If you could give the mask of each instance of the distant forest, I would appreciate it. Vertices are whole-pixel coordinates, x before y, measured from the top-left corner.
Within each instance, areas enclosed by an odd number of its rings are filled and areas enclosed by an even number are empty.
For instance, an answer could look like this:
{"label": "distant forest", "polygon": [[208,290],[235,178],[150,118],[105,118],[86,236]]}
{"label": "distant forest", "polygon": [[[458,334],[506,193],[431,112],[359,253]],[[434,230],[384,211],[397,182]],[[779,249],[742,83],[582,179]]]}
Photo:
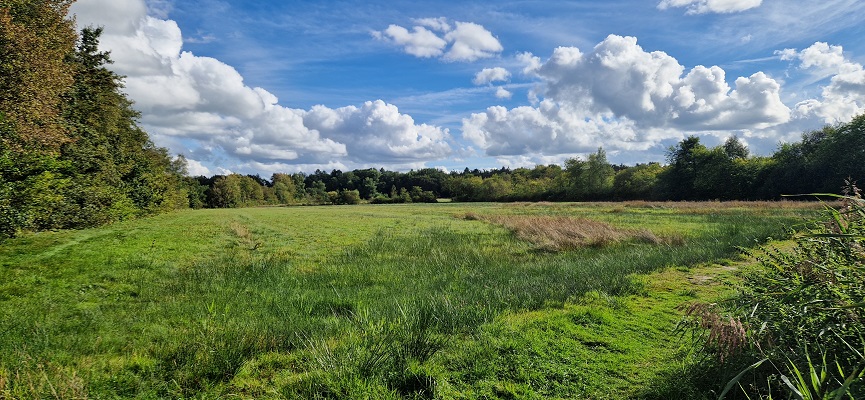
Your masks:
{"label": "distant forest", "polygon": [[585,158],[571,158],[562,165],[540,165],[533,168],[474,170],[446,173],[437,169],[397,172],[375,169],[286,174],[278,172],[267,179],[254,175],[188,177],[184,157],[171,158],[166,149],[155,146],[137,123],[139,116],[122,90],[122,78],[105,67],[112,62],[108,53],[97,51],[101,28],[86,28],[79,32],[67,17],[70,0],[0,0],[0,236],[12,236],[22,231],[82,228],[183,208],[217,208],[268,205],[433,202],[440,198],[467,201],[725,200],[779,199],[782,194],[838,192],[848,178],[861,181],[865,176],[865,115],[846,123],[805,133],[800,142],[781,145],[770,157],[753,156],[735,136],[728,139],[722,146],[707,148],[695,137],[688,137],[669,150],[665,164],[611,165],[602,148]]}
{"label": "distant forest", "polygon": [[803,134],[801,142],[783,144],[772,156],[753,156],[737,137],[731,137],[722,145],[710,148],[703,145],[697,137],[690,136],[668,150],[666,164],[652,163],[631,166],[610,164],[602,148],[585,158],[570,158],[562,165],[539,165],[533,168],[469,170],[447,173],[433,168],[401,172],[373,169],[318,171],[311,174],[275,174],[268,180],[256,175],[239,175],[187,178],[190,207],[238,207],[273,204],[354,204],[366,201],[378,203],[433,202],[442,197],[457,201],[611,201],[644,200],[658,201],[711,200],[780,200],[784,194],[838,193],[847,180],[854,182],[865,177],[865,114],[846,123]]}

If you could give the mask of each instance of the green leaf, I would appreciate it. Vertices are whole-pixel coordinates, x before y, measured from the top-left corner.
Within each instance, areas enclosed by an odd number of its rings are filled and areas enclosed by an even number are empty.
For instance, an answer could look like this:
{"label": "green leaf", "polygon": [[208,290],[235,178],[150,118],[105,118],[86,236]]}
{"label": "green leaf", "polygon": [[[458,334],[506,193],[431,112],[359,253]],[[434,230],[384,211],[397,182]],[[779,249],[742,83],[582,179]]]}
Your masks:
{"label": "green leaf", "polygon": [[758,367],[768,360],[768,358],[765,358],[751,365],[743,370],[738,374],[725,386],[718,399],[720,400],[724,399],[726,395],[740,380],[745,374],[754,369]]}
{"label": "green leaf", "polygon": [[[796,386],[790,380],[786,375],[781,375],[781,379],[792,393],[795,397],[796,399],[800,400],[804,400],[803,394],[800,392]],[[801,375],[800,374],[799,379],[801,379]],[[797,373],[798,375],[798,371],[796,371]]]}
{"label": "green leaf", "polygon": [[[827,397],[831,397],[835,400],[841,400],[845,395],[849,395],[849,389],[853,382],[857,380],[862,378],[861,374],[857,375],[859,371],[859,367],[856,367],[853,371],[845,380],[841,387],[838,388],[829,393]],[[839,370],[840,372],[840,365]]]}

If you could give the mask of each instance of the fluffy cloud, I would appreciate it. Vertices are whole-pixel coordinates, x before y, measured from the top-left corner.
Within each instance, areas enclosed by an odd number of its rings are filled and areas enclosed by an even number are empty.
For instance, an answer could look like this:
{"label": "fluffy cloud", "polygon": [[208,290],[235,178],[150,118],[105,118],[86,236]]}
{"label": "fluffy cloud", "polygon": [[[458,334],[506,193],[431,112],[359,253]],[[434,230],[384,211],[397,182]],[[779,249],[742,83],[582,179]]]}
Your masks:
{"label": "fluffy cloud", "polygon": [[599,115],[594,118],[579,118],[580,113],[549,100],[544,100],[536,107],[523,106],[508,110],[504,107],[498,106],[490,107],[483,113],[475,113],[469,118],[463,120],[463,136],[485,151],[489,156],[510,156],[572,154],[590,152],[601,146],[610,149],[644,150],[650,148],[654,139],[662,139],[658,137],[645,137],[651,132],[638,130],[632,121],[614,119],[607,115]]}
{"label": "fluffy cloud", "polygon": [[[438,127],[416,123],[410,116],[400,113],[396,107],[382,101],[366,102],[362,106],[333,109],[318,105],[309,110],[293,109],[279,105],[276,96],[261,88],[250,88],[234,68],[217,60],[182,51],[183,37],[175,21],[157,19],[147,15],[143,0],[81,0],[72,8],[80,25],[94,24],[106,26],[100,47],[110,50],[115,63],[109,67],[125,77],[126,91],[142,114],[141,123],[157,143],[183,144],[187,148],[172,148],[173,151],[196,154],[207,153],[199,149],[216,149],[242,166],[252,167],[264,165],[331,165],[337,159],[358,164],[422,163],[443,158],[451,153],[449,131]],[[198,172],[209,171],[200,159],[189,159],[190,170]],[[116,8],[117,13],[105,12]]]}
{"label": "fluffy cloud", "polygon": [[[422,58],[433,57],[441,57],[444,61],[457,62],[471,62],[479,59],[493,57],[502,52],[503,47],[496,37],[482,26],[474,23],[455,21],[455,27],[449,23],[445,17],[413,20],[416,24],[411,31],[399,25],[391,25],[383,31],[375,31],[371,33],[376,39],[389,41],[403,47],[406,53]],[[449,44],[449,49],[445,51]]]}
{"label": "fluffy cloud", "polygon": [[473,80],[474,85],[481,85],[488,84],[493,82],[502,81],[502,82],[510,80],[511,74],[507,70],[501,67],[496,67],[494,68],[485,68],[476,74],[475,78]]}
{"label": "fluffy cloud", "polygon": [[452,30],[451,26],[447,20],[447,19],[443,17],[437,18],[427,18],[415,19],[414,22],[419,25],[427,27],[437,31],[444,32],[448,32]]}
{"label": "fluffy cloud", "polygon": [[199,162],[195,160],[187,160],[187,173],[191,176],[209,176],[213,175],[209,168],[206,167]]}
{"label": "fluffy cloud", "polygon": [[851,61],[845,57],[841,46],[831,46],[826,43],[818,42],[803,50],[787,49],[777,52],[783,60],[800,61],[800,68],[811,71],[819,79],[831,77],[828,84],[822,87],[821,99],[808,99],[797,103],[794,107],[795,112],[794,117],[798,119],[817,119],[826,124],[832,124],[847,121],[854,116],[865,112],[865,69],[861,64]]}
{"label": "fluffy cloud", "polygon": [[451,49],[444,55],[444,59],[448,61],[464,61],[469,62],[484,58],[490,58],[503,51],[503,48],[499,41],[487,30],[482,26],[474,23],[466,22],[456,22],[456,28],[445,35],[445,40],[452,43]]}
{"label": "fluffy cloud", "polygon": [[687,7],[687,14],[724,13],[731,13],[744,11],[758,7],[762,4],[762,0],[662,0],[657,7],[662,10],[669,8],[676,8]]}
{"label": "fluffy cloud", "polygon": [[395,43],[404,47],[405,52],[420,58],[437,57],[442,55],[448,42],[438,36],[429,30],[421,26],[415,26],[411,32],[401,26],[391,25],[382,33],[377,32],[373,34],[378,38],[387,37]]}
{"label": "fluffy cloud", "polygon": [[449,138],[449,130],[425,124],[417,125],[411,117],[400,113],[396,106],[378,100],[365,102],[361,107],[350,106],[336,109],[332,109],[317,105],[303,115],[304,125],[319,132],[326,137],[333,138],[346,144],[351,159],[358,162],[374,162],[378,160],[405,162],[421,159],[438,159],[450,155],[451,149],[447,142]]}
{"label": "fluffy cloud", "polygon": [[512,93],[502,87],[498,87],[495,94],[497,98],[502,99],[509,99],[512,97]]}
{"label": "fluffy cloud", "polygon": [[[509,81],[511,77],[511,73],[502,67],[497,67],[493,68],[485,68],[476,74],[472,82],[476,85],[489,85],[495,82],[505,82]],[[510,91],[501,86],[496,87],[495,96],[499,99],[510,99],[513,95]]]}
{"label": "fluffy cloud", "polygon": [[687,132],[704,132],[759,129],[775,126],[789,121],[791,111],[780,100],[780,85],[762,72],[736,79],[734,89],[728,85],[724,70],[716,66],[708,67],[698,66],[688,71],[672,57],[662,52],[645,52],[637,43],[635,38],[611,35],[587,54],[574,47],[558,47],[547,62],[542,63],[533,56],[525,54],[520,57],[527,65],[526,72],[539,78],[544,83],[539,93],[544,98],[537,107],[520,107],[509,110],[502,107],[493,107],[463,120],[463,136],[491,155],[544,154],[564,154],[590,151],[602,144],[608,151],[649,149],[661,140],[680,137]]}
{"label": "fluffy cloud", "polygon": [[523,52],[517,54],[516,58],[518,62],[522,63],[524,66],[522,73],[525,75],[535,75],[537,70],[541,67],[542,63],[540,57],[535,56],[529,52]]}

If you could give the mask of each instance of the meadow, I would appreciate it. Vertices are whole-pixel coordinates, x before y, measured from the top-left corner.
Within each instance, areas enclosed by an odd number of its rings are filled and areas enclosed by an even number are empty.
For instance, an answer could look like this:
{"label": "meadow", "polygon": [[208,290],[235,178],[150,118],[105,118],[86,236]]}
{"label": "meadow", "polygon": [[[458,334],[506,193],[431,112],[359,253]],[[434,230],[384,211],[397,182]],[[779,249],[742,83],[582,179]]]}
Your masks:
{"label": "meadow", "polygon": [[734,268],[742,248],[787,236],[815,207],[793,202],[630,203],[458,203],[190,210],[112,224],[102,228],[29,234],[0,243],[0,398],[396,398],[710,398],[710,388],[695,386],[680,377],[691,369],[688,344],[673,332],[688,302],[721,298],[737,284]]}

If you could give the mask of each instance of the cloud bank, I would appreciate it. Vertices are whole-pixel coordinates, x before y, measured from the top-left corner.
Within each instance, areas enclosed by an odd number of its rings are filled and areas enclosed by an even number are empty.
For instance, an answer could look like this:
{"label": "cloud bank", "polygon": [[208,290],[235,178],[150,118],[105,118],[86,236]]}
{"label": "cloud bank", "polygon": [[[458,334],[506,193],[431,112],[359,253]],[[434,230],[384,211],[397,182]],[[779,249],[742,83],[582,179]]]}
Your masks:
{"label": "cloud bank", "polygon": [[770,151],[779,141],[796,140],[802,132],[828,124],[845,122],[865,111],[865,67],[847,58],[841,47],[819,42],[803,50],[787,49],[776,52],[779,59],[792,62],[794,68],[811,74],[814,81],[825,81],[819,97],[802,100],[789,107],[781,101],[781,83],[762,72],[736,78],[731,86],[723,69],[717,66],[696,66],[688,70],[671,56],[661,51],[648,52],[637,44],[636,38],[611,35],[587,53],[572,47],[558,47],[546,61],[525,52],[517,56],[524,66],[523,73],[533,77],[541,83],[529,97],[535,99],[536,105],[511,108],[493,106],[462,120],[463,136],[489,156],[497,157],[501,162],[526,163],[551,157],[584,154],[602,146],[609,152],[653,150],[657,155],[665,145],[689,135],[724,137],[735,134],[767,147],[762,151]]}
{"label": "cloud bank", "polygon": [[[154,2],[149,9],[143,0],[80,0],[73,7],[81,27],[91,23],[105,26],[101,49],[110,50],[115,63],[109,67],[126,77],[126,91],[142,114],[141,123],[158,144],[187,155],[191,173],[223,173],[229,170],[248,172],[280,172],[379,167],[405,169],[456,161],[450,157],[493,157],[500,166],[560,162],[565,158],[594,151],[602,145],[612,157],[627,153],[626,162],[659,160],[666,147],[691,134],[720,139],[735,134],[752,144],[765,146],[754,153],[769,153],[780,140],[797,140],[802,131],[844,121],[865,111],[865,69],[839,46],[818,42],[804,49],[782,49],[760,62],[789,62],[788,74],[756,72],[735,76],[720,66],[685,66],[666,52],[643,49],[634,37],[611,35],[593,47],[558,47],[546,60],[525,51],[503,61],[503,66],[478,70],[471,67],[437,63],[431,67],[458,70],[464,86],[468,80],[480,87],[462,87],[396,100],[405,110],[381,100],[362,101],[340,108],[319,105],[305,109],[287,107],[266,89],[249,86],[236,69],[218,60],[184,51],[183,44],[197,41],[183,36],[176,22],[166,19],[171,2]],[[500,56],[504,49],[498,39],[482,25],[439,18],[413,19],[411,26],[392,25],[372,35],[416,57],[466,63]],[[685,8],[688,14],[733,13],[761,6],[760,0],[662,0],[657,8]],[[461,135],[454,137],[447,128],[418,122],[404,110],[420,115],[428,104],[455,103],[471,96],[490,103],[436,116],[438,123],[461,125]],[[525,106],[485,106],[523,95],[530,88]],[[736,20],[756,18],[777,5],[768,3],[758,11],[737,16]],[[804,98],[783,91],[802,83],[811,92]],[[735,40],[759,40],[759,35],[742,37],[738,31]],[[369,44],[365,29],[359,35]]]}
{"label": "cloud bank", "polygon": [[[183,37],[176,22],[148,16],[143,0],[88,0],[77,2],[71,11],[76,14],[79,26],[96,24],[105,26],[100,48],[110,51],[114,62],[109,68],[125,76],[126,92],[142,114],[141,123],[157,143],[187,154],[191,169],[198,173],[211,173],[203,162],[217,153],[239,161],[238,168],[272,171],[308,170],[319,167],[345,167],[345,162],[351,165],[414,166],[448,157],[452,153],[448,129],[415,123],[411,116],[401,113],[395,106],[379,100],[366,102],[359,107],[351,106],[333,109],[321,105],[304,110],[281,106],[276,97],[265,89],[247,86],[236,69],[213,58],[198,56],[182,49]],[[415,50],[422,54],[428,50],[419,43]],[[459,27],[451,32],[462,32]]]}
{"label": "cloud bank", "polygon": [[558,47],[546,63],[529,54],[519,56],[527,66],[524,72],[542,81],[542,88],[536,95],[544,98],[537,106],[508,109],[497,105],[463,120],[463,136],[492,156],[508,156],[524,154],[564,154],[589,152],[603,145],[607,150],[644,150],[656,145],[660,140],[681,137],[685,132],[730,131],[767,128],[788,122],[792,111],[781,102],[780,84],[762,72],[737,78],[733,88],[727,84],[725,71],[719,67],[697,66],[688,71],[672,57],[663,52],[647,52],[638,45],[636,38],[610,35],[587,54],[574,47]]}

